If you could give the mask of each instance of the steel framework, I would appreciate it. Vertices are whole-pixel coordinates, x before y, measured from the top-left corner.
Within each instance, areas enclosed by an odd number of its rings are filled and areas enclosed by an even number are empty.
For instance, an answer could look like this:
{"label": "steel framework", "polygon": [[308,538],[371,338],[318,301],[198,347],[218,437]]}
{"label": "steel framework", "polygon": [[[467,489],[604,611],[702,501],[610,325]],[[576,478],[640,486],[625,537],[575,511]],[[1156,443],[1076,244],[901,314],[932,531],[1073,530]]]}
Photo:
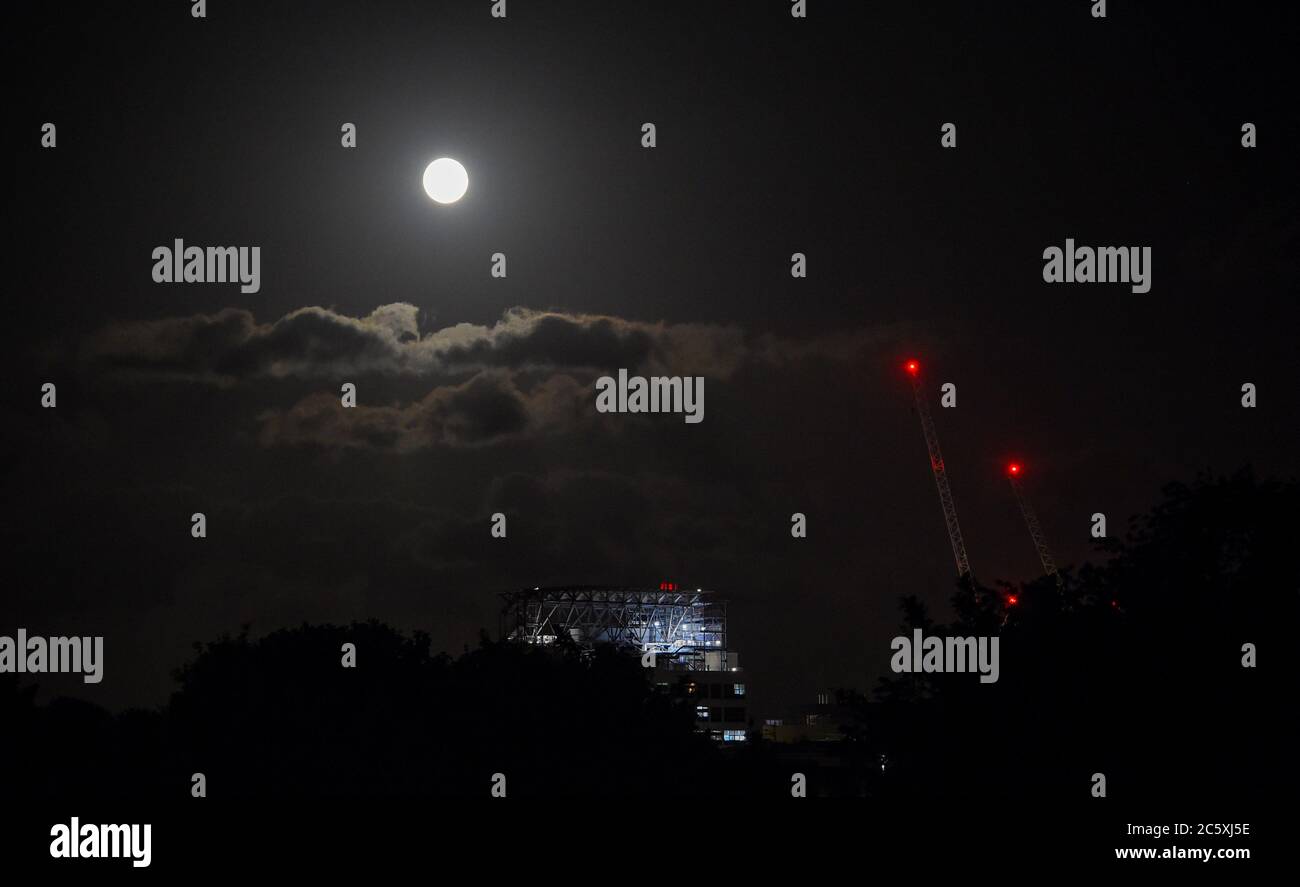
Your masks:
{"label": "steel framework", "polygon": [[537,588],[502,594],[501,637],[511,640],[540,645],[553,644],[562,635],[583,646],[605,643],[644,652],[650,651],[686,668],[703,669],[706,652],[726,654],[726,604],[704,591],[654,590],[581,586],[554,588]]}
{"label": "steel framework", "polygon": [[1008,480],[1029,530],[1032,540],[1039,555],[1045,575],[1054,577],[1058,588],[1062,587],[1063,583],[1036,514],[1024,494],[1017,468],[1008,474]]}
{"label": "steel framework", "polygon": [[909,360],[907,369],[911,377],[915,401],[929,455],[932,471],[936,484],[947,529],[959,577],[965,578],[972,575],[938,439],[937,432],[921,382],[919,363]]}

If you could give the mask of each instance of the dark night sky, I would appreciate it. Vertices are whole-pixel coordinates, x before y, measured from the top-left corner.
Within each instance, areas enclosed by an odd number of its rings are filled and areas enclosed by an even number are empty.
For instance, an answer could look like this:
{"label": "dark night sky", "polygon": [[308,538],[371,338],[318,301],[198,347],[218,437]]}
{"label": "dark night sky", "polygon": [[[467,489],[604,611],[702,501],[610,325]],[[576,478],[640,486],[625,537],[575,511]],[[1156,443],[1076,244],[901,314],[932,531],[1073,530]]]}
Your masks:
{"label": "dark night sky", "polygon": [[[999,468],[1013,454],[1031,466],[1026,484],[1062,564],[1089,558],[1088,515],[1103,510],[1116,532],[1170,480],[1243,466],[1287,477],[1296,474],[1296,125],[1292,75],[1297,14],[1258,3],[1111,4],[1107,20],[1092,19],[1088,3],[866,4],[811,0],[808,20],[791,20],[786,2],[511,2],[504,22],[481,3],[210,3],[204,22],[176,1],[25,8],[9,30],[6,142],[16,147],[9,205],[18,240],[8,263],[4,437],[7,583],[0,633],[106,634],[106,681],[97,687],[48,682],[110,706],[161,702],[191,644],[251,622],[255,633],[307,621],[380,618],[454,652],[496,623],[497,591],[546,583],[682,584],[715,588],[731,601],[731,632],[763,706],[802,701],[829,685],[869,686],[887,662],[899,595],[914,592],[942,608],[954,569],[900,359],[924,358],[931,383],[956,382],[960,406],[935,412],[973,567],[982,580],[1032,578],[1038,562]],[[593,379],[619,367],[706,377],[706,420],[595,414]],[[262,247],[262,289],[152,283],[150,251],[175,239]],[[1069,237],[1090,245],[1151,245],[1153,289],[1043,284],[1041,251]],[[466,200],[440,208],[419,187],[424,164],[442,154],[461,159],[472,178]],[[361,406],[344,414],[336,397],[342,381],[358,383]],[[490,539],[488,514],[509,513],[509,539]],[[58,410],[38,409],[41,382],[59,384]],[[1239,408],[1241,382],[1259,385],[1259,409]],[[209,539],[189,538],[191,512],[208,514]],[[808,253],[809,278],[790,279],[789,255]],[[809,515],[809,539],[789,538],[793,511]],[[58,124],[58,149],[39,148],[40,124]],[[959,148],[939,148],[942,122],[958,124]],[[507,253],[509,279],[489,277],[489,256]],[[1258,125],[1260,148],[1240,148],[1242,122]],[[657,123],[659,147],[640,148],[642,122]],[[358,125],[357,149],[339,147],[342,122]]]}

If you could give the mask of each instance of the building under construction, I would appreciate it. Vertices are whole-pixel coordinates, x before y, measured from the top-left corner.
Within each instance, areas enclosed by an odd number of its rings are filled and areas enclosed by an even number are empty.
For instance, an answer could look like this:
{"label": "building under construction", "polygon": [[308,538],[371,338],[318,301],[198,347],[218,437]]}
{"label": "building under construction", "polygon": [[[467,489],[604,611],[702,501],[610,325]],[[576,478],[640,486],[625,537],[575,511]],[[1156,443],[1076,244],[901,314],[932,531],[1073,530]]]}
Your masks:
{"label": "building under construction", "polygon": [[698,729],[720,742],[744,741],[746,734],[745,690],[737,653],[728,649],[726,603],[703,589],[683,590],[674,583],[662,582],[657,589],[598,586],[541,587],[502,594],[500,636],[508,641],[546,646],[564,638],[586,649],[605,643],[640,657],[645,664],[653,663],[653,681],[657,688],[687,701],[694,707]]}

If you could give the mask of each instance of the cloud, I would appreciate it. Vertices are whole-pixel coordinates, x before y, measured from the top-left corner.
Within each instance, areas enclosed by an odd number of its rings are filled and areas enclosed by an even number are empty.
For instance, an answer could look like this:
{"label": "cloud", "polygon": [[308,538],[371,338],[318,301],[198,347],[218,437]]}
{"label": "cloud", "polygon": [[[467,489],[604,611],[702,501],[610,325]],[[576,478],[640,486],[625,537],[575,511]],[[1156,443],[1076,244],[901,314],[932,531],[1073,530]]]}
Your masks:
{"label": "cloud", "polygon": [[257,376],[329,376],[370,371],[395,371],[401,367],[402,354],[414,332],[414,306],[390,305],[379,308],[366,318],[350,318],[316,306],[299,309],[270,324],[258,324],[247,310],[226,309],[216,314],[114,324],[95,332],[83,345],[80,357],[93,364],[138,375],[161,374],[220,384]]}
{"label": "cloud", "polygon": [[[614,423],[594,410],[595,378],[624,367],[634,374],[703,376],[713,392],[755,369],[784,373],[796,365],[829,360],[851,362],[895,335],[888,329],[846,331],[796,340],[772,334],[755,335],[730,324],[645,322],[609,316],[513,308],[492,325],[458,324],[422,333],[420,311],[414,304],[398,303],[378,307],[365,317],[350,317],[322,307],[303,307],[269,323],[259,323],[249,311],[231,308],[216,314],[112,324],[82,341],[79,357],[91,377],[128,384],[167,381],[244,390],[260,404],[247,414],[258,426],[252,437],[264,448],[312,446],[403,453],[437,447],[478,447],[549,435],[598,431],[611,436],[646,423],[646,416],[622,416]],[[345,380],[358,384],[358,405],[343,409],[337,388]]]}
{"label": "cloud", "polygon": [[567,377],[553,377],[526,394],[519,389],[509,373],[492,370],[479,373],[463,384],[437,386],[420,400],[404,405],[342,407],[339,396],[314,392],[284,412],[270,410],[261,415],[260,443],[264,446],[312,444],[404,452],[434,446],[472,446],[499,442],[542,429],[559,416],[571,414],[579,398],[578,383]]}
{"label": "cloud", "polygon": [[366,317],[352,318],[321,307],[300,308],[271,323],[258,323],[246,309],[226,309],[216,314],[113,324],[89,336],[80,352],[82,359],[97,366],[136,375],[155,373],[222,385],[254,377],[334,378],[365,373],[425,376],[495,368],[522,369],[570,368],[612,370],[622,367],[659,372],[728,376],[737,368],[746,350],[743,331],[726,325],[645,323],[606,316],[510,309],[493,325],[457,324],[420,336],[417,307],[399,303],[379,307]]}

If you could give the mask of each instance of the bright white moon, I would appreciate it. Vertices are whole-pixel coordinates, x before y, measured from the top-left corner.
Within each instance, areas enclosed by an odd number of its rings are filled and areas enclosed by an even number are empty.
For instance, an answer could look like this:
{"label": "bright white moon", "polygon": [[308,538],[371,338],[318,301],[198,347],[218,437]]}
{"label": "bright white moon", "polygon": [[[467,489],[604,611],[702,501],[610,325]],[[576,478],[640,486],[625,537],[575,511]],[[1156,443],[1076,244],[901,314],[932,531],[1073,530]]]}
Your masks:
{"label": "bright white moon", "polygon": [[435,160],[428,165],[423,175],[423,187],[430,198],[437,202],[444,204],[454,203],[463,197],[468,187],[468,175],[463,165],[453,159],[444,157]]}

